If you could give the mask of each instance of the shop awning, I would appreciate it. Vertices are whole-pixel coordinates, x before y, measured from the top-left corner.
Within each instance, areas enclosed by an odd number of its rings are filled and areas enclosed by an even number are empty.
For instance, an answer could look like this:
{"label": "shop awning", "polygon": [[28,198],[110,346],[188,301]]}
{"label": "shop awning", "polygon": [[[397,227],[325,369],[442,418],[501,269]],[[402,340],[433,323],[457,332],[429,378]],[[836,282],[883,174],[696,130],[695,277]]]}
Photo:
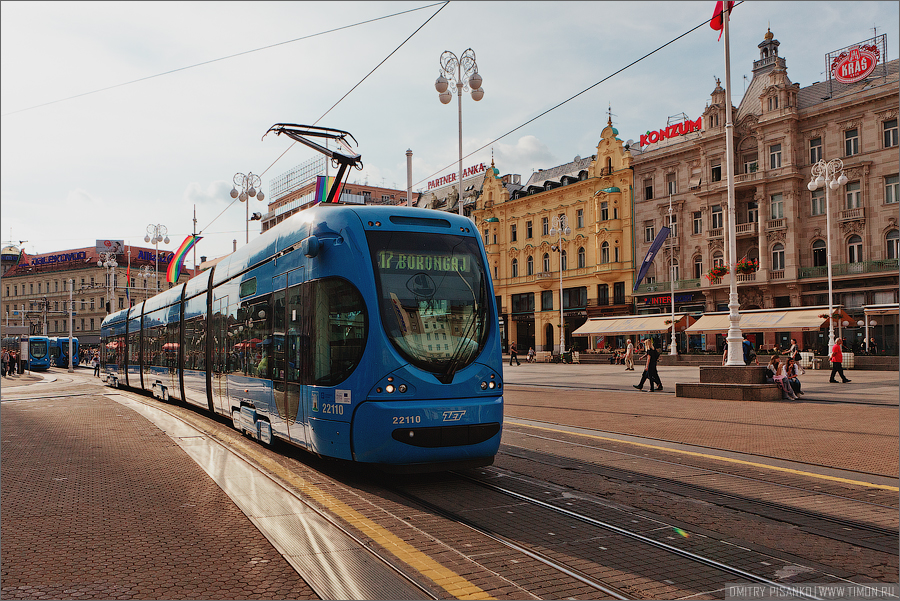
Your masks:
{"label": "shop awning", "polygon": [[[572,333],[573,336],[585,336],[596,335],[601,336],[649,333],[661,333],[671,330],[671,314],[654,314],[652,315],[619,317],[601,318],[590,319]],[[685,314],[675,314],[676,330],[681,330],[682,322],[688,315]]]}
{"label": "shop awning", "polygon": [[[740,312],[740,328],[742,332],[777,331],[789,332],[794,331],[817,330],[828,323],[828,307],[815,307],[803,309],[764,310]],[[723,332],[727,331],[730,325],[728,312],[703,314],[696,322],[685,330],[688,334],[715,331]],[[840,314],[841,321],[845,320],[856,323],[842,308],[836,307],[833,311]]]}

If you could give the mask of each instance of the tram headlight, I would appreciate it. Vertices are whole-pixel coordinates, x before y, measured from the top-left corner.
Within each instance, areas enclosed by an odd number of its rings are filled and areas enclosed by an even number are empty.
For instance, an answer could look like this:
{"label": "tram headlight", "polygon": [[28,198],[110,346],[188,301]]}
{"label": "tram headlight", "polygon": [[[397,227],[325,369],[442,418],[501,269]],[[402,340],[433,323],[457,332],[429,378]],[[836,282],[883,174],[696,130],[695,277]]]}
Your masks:
{"label": "tram headlight", "polygon": [[487,382],[483,381],[480,384],[481,389],[483,390],[487,390],[489,385],[488,384]]}
{"label": "tram headlight", "polygon": [[405,393],[407,390],[407,386],[404,384],[400,384],[398,387],[398,391],[401,393]]}
{"label": "tram headlight", "polygon": [[496,383],[493,381],[491,381],[488,385],[489,388],[493,389],[496,387]]}
{"label": "tram headlight", "polygon": [[391,384],[390,384],[385,387],[385,391],[388,393],[392,393],[395,391],[395,387]]}

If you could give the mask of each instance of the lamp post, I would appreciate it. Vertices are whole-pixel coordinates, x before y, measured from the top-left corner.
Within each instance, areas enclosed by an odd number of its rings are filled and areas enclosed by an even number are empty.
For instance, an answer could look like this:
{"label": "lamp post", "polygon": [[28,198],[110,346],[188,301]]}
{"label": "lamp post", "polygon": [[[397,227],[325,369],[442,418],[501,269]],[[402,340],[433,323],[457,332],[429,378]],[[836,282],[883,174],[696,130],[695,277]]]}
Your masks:
{"label": "lamp post", "polygon": [[159,224],[151,224],[147,226],[147,234],[144,239],[145,243],[153,243],[155,246],[155,262],[156,292],[159,293],[158,274],[158,245],[161,240],[165,244],[169,244],[170,240],[167,235],[167,229],[165,225]]}
{"label": "lamp post", "polygon": [[847,183],[848,179],[843,172],[843,163],[839,158],[827,162],[821,158],[816,164],[812,165],[811,172],[813,179],[808,183],[807,187],[811,192],[825,186],[826,212],[826,245],[829,317],[829,340],[828,345],[829,351],[835,345],[834,330],[833,305],[833,284],[831,242],[831,227],[830,190],[836,190]]}
{"label": "lamp post", "polygon": [[670,228],[669,237],[670,242],[669,247],[670,252],[671,272],[670,298],[671,302],[671,316],[672,326],[670,350],[670,356],[676,356],[677,354],[675,320],[675,308],[674,293],[676,280],[675,273],[674,240],[674,231],[672,221],[672,195],[669,193],[668,222]]}
{"label": "lamp post", "polygon": [[112,305],[112,297],[114,292],[115,280],[115,269],[118,265],[115,259],[115,254],[110,252],[100,252],[99,255],[100,259],[97,264],[100,267],[106,268],[107,288],[107,313],[111,313]]}
{"label": "lamp post", "polygon": [[567,219],[565,213],[555,218],[554,225],[549,232],[552,237],[558,235],[558,243],[555,248],[560,254],[560,357],[564,351],[564,323],[563,300],[563,251],[561,246],[563,234],[568,235],[572,232],[567,225]]}
{"label": "lamp post", "polygon": [[[241,202],[246,202],[246,222],[245,226],[246,232],[246,238],[245,243],[249,243],[249,228],[250,216],[248,199],[254,197],[261,202],[265,199],[265,195],[259,188],[261,181],[259,177],[251,172],[247,175],[240,173],[235,174],[233,180],[234,186],[230,194],[232,198],[239,198]],[[240,192],[237,190],[240,186]]]}
{"label": "lamp post", "polygon": [[440,101],[444,104],[448,104],[452,98],[452,92],[448,85],[453,81],[457,91],[459,109],[459,165],[458,196],[459,214],[463,216],[462,161],[462,92],[471,90],[472,100],[479,101],[483,97],[482,78],[478,73],[474,50],[468,48],[459,59],[454,53],[445,50],[440,57],[440,74],[435,83],[435,87],[439,94]]}
{"label": "lamp post", "polygon": [[148,265],[142,265],[136,276],[143,280],[144,284],[144,301],[148,296],[146,291],[147,289],[147,280],[151,279],[156,280],[158,274]]}

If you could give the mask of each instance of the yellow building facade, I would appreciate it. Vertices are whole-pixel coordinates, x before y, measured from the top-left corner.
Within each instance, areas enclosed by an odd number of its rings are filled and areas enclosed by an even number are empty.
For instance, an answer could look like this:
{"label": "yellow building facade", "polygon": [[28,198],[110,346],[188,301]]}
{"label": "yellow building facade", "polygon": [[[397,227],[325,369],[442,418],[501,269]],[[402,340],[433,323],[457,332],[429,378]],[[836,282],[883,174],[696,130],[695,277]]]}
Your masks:
{"label": "yellow building facade", "polygon": [[483,237],[493,280],[504,340],[504,352],[513,341],[522,356],[532,347],[537,351],[559,352],[561,316],[564,324],[565,349],[582,347],[588,339],[572,338],[572,332],[590,317],[630,314],[636,262],[633,235],[633,183],[632,158],[610,121],[603,130],[595,155],[553,168],[536,171],[524,186],[507,176],[501,176],[493,162],[486,172],[481,193],[472,216]]}

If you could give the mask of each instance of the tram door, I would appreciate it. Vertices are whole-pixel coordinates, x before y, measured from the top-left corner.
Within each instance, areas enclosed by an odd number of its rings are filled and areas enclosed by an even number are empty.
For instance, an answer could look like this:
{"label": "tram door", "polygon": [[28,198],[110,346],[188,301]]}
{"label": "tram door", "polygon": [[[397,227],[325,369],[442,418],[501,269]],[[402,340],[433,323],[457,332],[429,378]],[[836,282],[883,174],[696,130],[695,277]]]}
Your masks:
{"label": "tram door", "polygon": [[[307,441],[305,426],[306,418],[301,400],[300,372],[302,359],[300,332],[301,319],[305,312],[302,294],[304,288],[302,284],[304,269],[302,268],[288,274],[286,289],[277,290],[273,295],[273,311],[274,315],[273,330],[273,389],[278,415],[283,421],[289,437],[295,444],[306,445]],[[281,276],[275,286],[285,285],[285,278]]]}
{"label": "tram door", "polygon": [[227,389],[227,382],[229,354],[227,331],[228,296],[218,299],[214,299],[212,321],[210,329],[212,334],[212,374],[213,402],[217,412],[227,415],[231,413]]}

